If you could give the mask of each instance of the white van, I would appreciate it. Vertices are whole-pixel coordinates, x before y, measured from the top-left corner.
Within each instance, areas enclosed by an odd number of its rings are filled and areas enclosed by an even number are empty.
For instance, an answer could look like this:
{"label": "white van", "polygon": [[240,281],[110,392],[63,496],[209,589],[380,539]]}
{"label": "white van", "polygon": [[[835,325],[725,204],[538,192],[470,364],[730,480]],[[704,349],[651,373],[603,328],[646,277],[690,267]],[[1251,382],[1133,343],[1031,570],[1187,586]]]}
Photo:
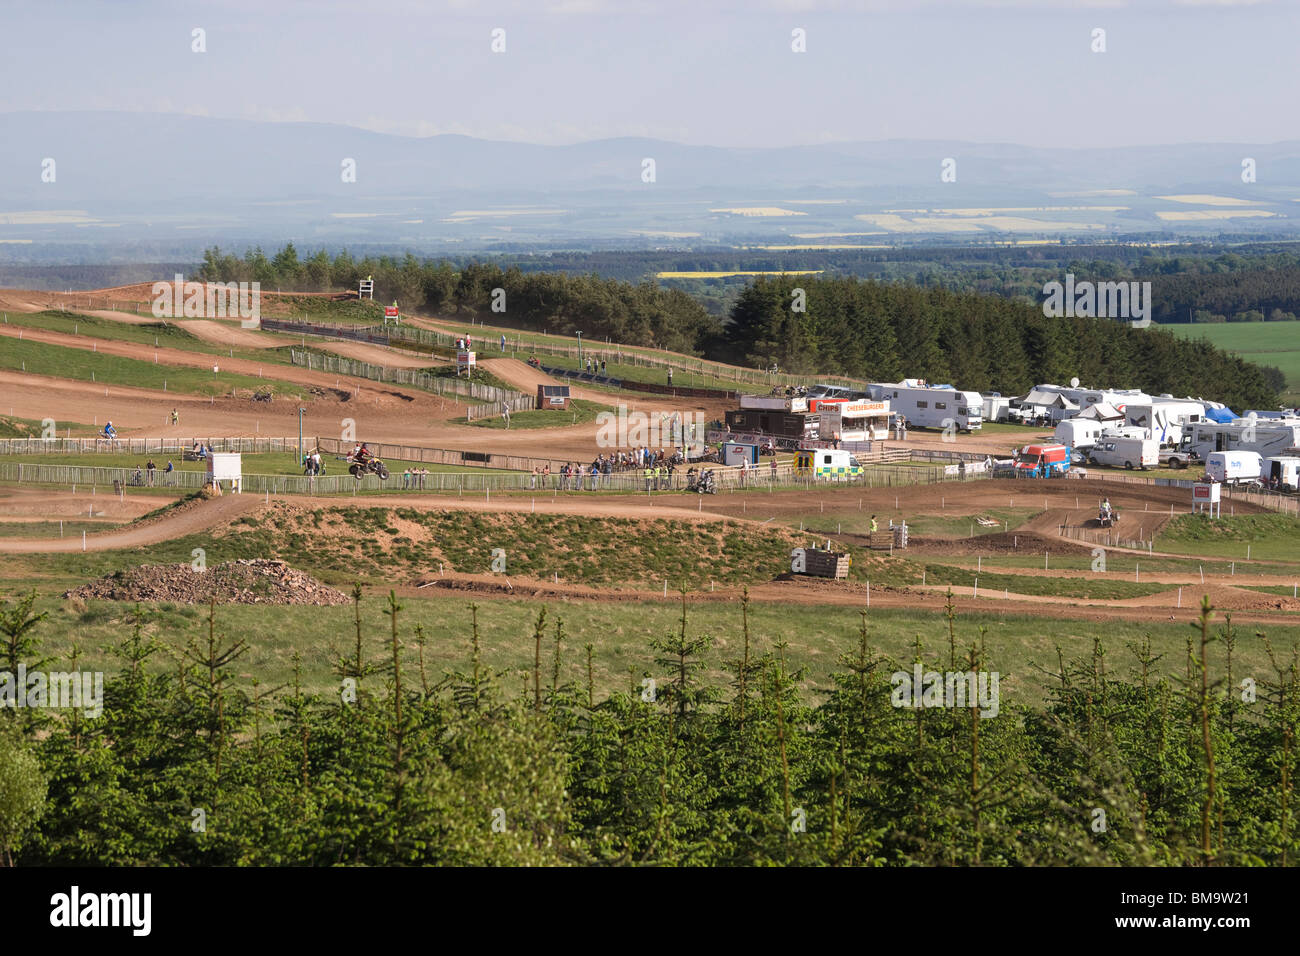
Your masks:
{"label": "white van", "polygon": [[1280,488],[1289,491],[1295,491],[1300,490],[1300,457],[1284,456],[1277,456],[1266,459],[1263,463],[1261,477],[1268,482],[1276,479]]}
{"label": "white van", "polygon": [[1146,438],[1117,438],[1103,437],[1088,451],[1088,458],[1092,463],[1116,466],[1122,466],[1127,469],[1145,469],[1158,467],[1160,446],[1157,440]]}
{"label": "white van", "polygon": [[1230,484],[1261,479],[1263,457],[1259,453],[1251,451],[1211,452],[1206,459],[1206,476],[1211,480]]}

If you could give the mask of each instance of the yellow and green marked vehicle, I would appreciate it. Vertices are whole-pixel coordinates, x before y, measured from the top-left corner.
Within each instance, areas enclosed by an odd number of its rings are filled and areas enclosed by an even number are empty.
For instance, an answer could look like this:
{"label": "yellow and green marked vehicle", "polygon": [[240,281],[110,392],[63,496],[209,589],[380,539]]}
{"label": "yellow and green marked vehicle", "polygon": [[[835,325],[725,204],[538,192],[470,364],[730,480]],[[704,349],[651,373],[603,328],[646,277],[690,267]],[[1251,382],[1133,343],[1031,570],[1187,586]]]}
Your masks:
{"label": "yellow and green marked vehicle", "polygon": [[801,449],[796,452],[794,464],[795,476],[834,481],[847,481],[856,479],[862,476],[863,468],[853,455],[847,451],[831,449]]}

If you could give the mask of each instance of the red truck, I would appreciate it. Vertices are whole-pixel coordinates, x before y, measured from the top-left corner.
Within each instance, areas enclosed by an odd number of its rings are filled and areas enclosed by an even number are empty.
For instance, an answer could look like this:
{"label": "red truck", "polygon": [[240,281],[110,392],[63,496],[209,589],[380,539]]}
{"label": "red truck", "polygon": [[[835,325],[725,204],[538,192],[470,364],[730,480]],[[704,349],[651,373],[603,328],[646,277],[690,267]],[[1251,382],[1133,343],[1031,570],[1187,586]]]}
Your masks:
{"label": "red truck", "polygon": [[1063,476],[1068,472],[1070,464],[1070,448],[1064,445],[1058,444],[1034,445],[1025,445],[1014,457],[1017,477],[1025,477],[1030,478]]}

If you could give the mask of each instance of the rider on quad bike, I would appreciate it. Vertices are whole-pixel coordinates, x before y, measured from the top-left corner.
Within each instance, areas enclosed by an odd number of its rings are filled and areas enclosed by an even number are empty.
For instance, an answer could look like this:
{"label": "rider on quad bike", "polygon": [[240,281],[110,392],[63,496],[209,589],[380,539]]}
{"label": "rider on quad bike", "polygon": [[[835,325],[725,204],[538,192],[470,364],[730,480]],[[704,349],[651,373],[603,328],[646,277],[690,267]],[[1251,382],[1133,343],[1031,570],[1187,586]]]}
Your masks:
{"label": "rider on quad bike", "polygon": [[349,470],[358,481],[365,473],[373,473],[383,480],[389,478],[389,473],[383,462],[371,453],[366,443],[361,443],[349,457],[350,465]]}

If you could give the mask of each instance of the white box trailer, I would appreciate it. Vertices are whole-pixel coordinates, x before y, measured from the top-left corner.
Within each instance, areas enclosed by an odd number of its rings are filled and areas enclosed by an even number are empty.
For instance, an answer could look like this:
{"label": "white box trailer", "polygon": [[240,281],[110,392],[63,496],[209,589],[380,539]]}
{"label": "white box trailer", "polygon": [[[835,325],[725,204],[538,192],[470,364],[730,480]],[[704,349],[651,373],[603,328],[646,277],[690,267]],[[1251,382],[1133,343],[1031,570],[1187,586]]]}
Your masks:
{"label": "white box trailer", "polygon": [[1206,475],[1209,479],[1227,484],[1258,480],[1261,476],[1263,458],[1257,451],[1233,451],[1211,452],[1206,459]]}
{"label": "white box trailer", "polygon": [[1275,456],[1264,459],[1261,477],[1267,481],[1276,480],[1281,490],[1294,491],[1300,490],[1300,457],[1286,456]]}
{"label": "white box trailer", "polygon": [[879,401],[887,401],[893,414],[905,418],[910,427],[945,428],[953,424],[958,430],[972,432],[981,428],[983,417],[983,400],[978,392],[960,391],[950,387],[933,387],[922,384],[912,385],[904,382],[879,384],[870,386],[872,397]]}
{"label": "white box trailer", "polygon": [[1160,446],[1157,440],[1146,438],[1114,438],[1104,437],[1088,451],[1088,458],[1094,463],[1141,470],[1158,467]]}

